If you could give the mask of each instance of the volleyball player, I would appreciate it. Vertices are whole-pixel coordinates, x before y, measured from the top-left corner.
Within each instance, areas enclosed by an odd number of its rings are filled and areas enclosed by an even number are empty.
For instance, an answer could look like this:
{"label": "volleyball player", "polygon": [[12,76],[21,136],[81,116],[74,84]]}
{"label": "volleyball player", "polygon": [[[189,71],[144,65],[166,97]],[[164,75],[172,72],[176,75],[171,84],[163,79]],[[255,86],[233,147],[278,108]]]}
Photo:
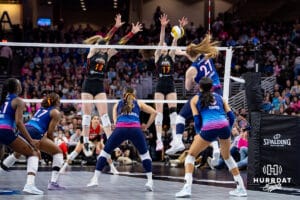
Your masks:
{"label": "volleyball player", "polygon": [[[175,54],[175,50],[168,51],[167,49],[157,49],[155,52],[155,61],[159,74],[159,78],[157,83],[155,92],[154,97],[155,100],[164,100],[165,98],[168,100],[177,100],[177,95],[175,90],[173,77],[174,71]],[[163,112],[163,103],[155,103],[157,114],[155,121],[157,138],[156,145],[156,151],[159,151],[163,149],[162,134]],[[170,124],[172,131],[172,135],[174,139],[176,135],[176,125],[177,107],[176,103],[168,103],[169,110]],[[165,41],[165,31],[166,25],[170,22],[165,13],[160,18],[161,25],[160,40],[158,45],[163,46],[167,45]],[[183,17],[179,22],[181,29],[188,23],[187,18]],[[180,38],[174,37],[172,42],[172,46],[177,46],[177,40]]]}
{"label": "volleyball player", "polygon": [[191,197],[192,186],[195,157],[209,146],[212,141],[219,139],[222,156],[229,170],[232,174],[237,185],[236,189],[229,192],[230,195],[242,197],[243,196],[247,196],[247,192],[244,186],[243,181],[236,163],[230,154],[230,146],[231,142],[230,138],[231,134],[231,129],[234,123],[235,117],[228,104],[222,98],[219,94],[212,92],[213,83],[211,79],[204,76],[200,81],[200,92],[192,98],[190,103],[194,119],[196,135],[190,148],[187,156],[185,160],[185,184],[180,192],[176,193],[176,197]]}
{"label": "volleyball player", "polygon": [[[155,120],[156,112],[153,108],[140,101],[136,100],[135,95],[135,91],[131,88],[127,88],[124,92],[123,99],[118,102],[114,107],[113,112],[115,123],[115,128],[112,134],[108,139],[105,145],[104,150],[101,151],[99,159],[97,160],[96,169],[94,175],[90,181],[87,186],[89,187],[98,185],[98,179],[108,159],[112,158],[111,157],[111,152],[117,147],[125,140],[130,140],[135,146],[139,152],[142,163],[146,173],[147,177],[146,189],[153,192],[152,169],[152,162],[147,146],[146,140],[143,131],[147,130],[153,122]],[[151,115],[150,116],[146,124],[141,128],[139,116],[140,116],[140,111],[143,111]]]}
{"label": "volleyball player", "polygon": [[[23,112],[25,108],[25,103],[17,96],[22,92],[22,88],[20,83],[18,79],[12,78],[8,78],[4,83],[1,96],[0,105],[0,143],[4,144],[8,146],[14,151],[27,156],[27,180],[25,185],[23,191],[31,194],[42,195],[43,191],[39,190],[35,185],[35,177],[38,169],[39,155],[37,148],[39,144],[39,141],[33,139],[27,131],[23,122]],[[0,171],[7,170],[6,166],[10,166],[13,161],[12,159],[7,159],[1,163]],[[24,138],[23,138],[16,132],[16,128],[21,132]]]}
{"label": "volleyball player", "polygon": [[[216,57],[218,53],[218,51],[216,47],[218,43],[216,42],[211,42],[211,38],[210,35],[206,35],[206,36],[200,44],[190,44],[187,48],[186,52],[184,51],[177,51],[177,54],[186,56],[190,60],[193,62],[186,72],[185,79],[185,86],[186,90],[191,90],[195,84],[199,82],[202,77],[210,77],[213,82],[213,91],[221,95],[222,95],[222,90],[219,77],[214,65],[214,63],[212,59]],[[176,123],[176,132],[175,143],[165,152],[170,155],[185,149],[185,147],[182,141],[182,135],[184,131],[185,125],[185,121],[192,118],[192,111],[190,107],[190,99],[181,109],[177,116]],[[213,157],[210,162],[214,165],[216,165],[219,159],[220,153],[219,146],[217,141],[213,141],[211,145],[212,145],[213,149]]]}
{"label": "volleyball player", "polygon": [[[118,51],[115,49],[107,49],[91,48],[89,52],[87,57],[88,61],[87,72],[86,77],[83,83],[82,87],[81,100],[106,100],[107,98],[104,88],[103,83],[107,69],[107,65],[109,61]],[[90,103],[84,103],[82,107],[83,114],[82,119],[82,127],[84,147],[87,151],[89,149],[88,144],[88,136],[90,128],[91,116],[93,105]],[[105,38],[98,35],[89,38],[84,41],[84,43],[89,44],[106,44],[110,39],[113,35],[115,31],[125,23],[121,21],[121,15],[117,15],[115,19],[116,22],[114,26],[109,32]],[[107,109],[107,103],[96,103],[95,105],[100,115],[104,131],[109,138],[111,131],[111,123],[109,117]],[[124,44],[137,33],[142,30],[142,26],[138,21],[136,24],[132,24],[132,28],[130,32],[119,41],[118,44]],[[112,161],[110,165],[112,168]]]}
{"label": "volleyball player", "polygon": [[[63,154],[61,150],[54,142],[54,134],[55,128],[59,122],[61,117],[60,111],[58,110],[60,105],[60,97],[55,93],[48,93],[44,98],[41,103],[41,108],[37,110],[33,117],[24,125],[32,138],[40,141],[39,150],[53,156],[52,165],[52,175],[48,185],[48,190],[59,190],[66,189],[58,184],[59,171],[62,166],[64,161],[63,158]],[[6,158],[3,162],[11,164],[6,168],[11,167],[17,160],[21,155],[21,154],[15,152]],[[10,162],[6,162],[6,160],[10,160]]]}

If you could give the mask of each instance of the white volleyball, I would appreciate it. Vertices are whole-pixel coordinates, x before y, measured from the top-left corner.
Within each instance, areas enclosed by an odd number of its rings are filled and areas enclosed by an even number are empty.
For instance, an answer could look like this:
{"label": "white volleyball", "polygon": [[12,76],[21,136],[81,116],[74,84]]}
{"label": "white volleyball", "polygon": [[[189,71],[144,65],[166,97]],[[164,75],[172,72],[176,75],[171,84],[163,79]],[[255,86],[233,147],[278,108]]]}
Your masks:
{"label": "white volleyball", "polygon": [[177,26],[173,26],[171,32],[171,36],[176,39],[178,39],[182,37],[182,30],[179,26],[175,25]]}

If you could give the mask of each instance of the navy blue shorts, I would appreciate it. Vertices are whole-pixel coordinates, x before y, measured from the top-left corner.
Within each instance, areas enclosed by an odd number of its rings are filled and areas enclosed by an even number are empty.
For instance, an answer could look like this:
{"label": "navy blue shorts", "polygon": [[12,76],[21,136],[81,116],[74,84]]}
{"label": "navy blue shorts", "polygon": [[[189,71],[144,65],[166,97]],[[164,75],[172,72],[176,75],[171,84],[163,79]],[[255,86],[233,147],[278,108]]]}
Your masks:
{"label": "navy blue shorts", "polygon": [[219,138],[220,139],[228,139],[230,136],[231,132],[229,127],[228,126],[220,129],[214,129],[206,131],[201,131],[200,136],[205,140],[210,142],[214,141]]}
{"label": "navy blue shorts", "polygon": [[8,145],[12,143],[18,136],[18,133],[17,133],[10,129],[0,129],[0,143],[5,144],[3,145]]}
{"label": "navy blue shorts", "polygon": [[44,135],[44,132],[42,135],[39,131],[39,130],[34,127],[30,126],[26,126],[26,128],[30,135],[32,139],[41,140]]}
{"label": "navy blue shorts", "polygon": [[110,153],[124,141],[126,140],[130,140],[137,149],[141,155],[146,153],[148,151],[147,144],[144,133],[142,132],[141,128],[131,127],[116,127],[110,137],[108,139],[105,145],[104,150],[105,152]]}

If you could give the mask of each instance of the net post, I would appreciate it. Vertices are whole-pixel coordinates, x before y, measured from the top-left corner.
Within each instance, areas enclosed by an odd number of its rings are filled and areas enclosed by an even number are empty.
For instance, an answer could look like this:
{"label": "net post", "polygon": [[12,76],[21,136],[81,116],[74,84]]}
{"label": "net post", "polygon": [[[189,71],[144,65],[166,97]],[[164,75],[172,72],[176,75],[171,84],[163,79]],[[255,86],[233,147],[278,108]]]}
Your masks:
{"label": "net post", "polygon": [[225,63],[224,78],[223,93],[223,97],[228,103],[229,97],[229,91],[230,79],[231,67],[231,63],[233,52],[232,47],[230,47],[226,49],[226,56]]}

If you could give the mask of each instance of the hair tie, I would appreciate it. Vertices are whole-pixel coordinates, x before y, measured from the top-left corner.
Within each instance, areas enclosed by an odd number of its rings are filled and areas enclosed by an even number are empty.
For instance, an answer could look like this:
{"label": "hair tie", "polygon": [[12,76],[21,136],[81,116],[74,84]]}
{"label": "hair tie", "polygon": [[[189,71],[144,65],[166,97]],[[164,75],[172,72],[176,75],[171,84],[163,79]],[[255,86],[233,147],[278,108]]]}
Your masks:
{"label": "hair tie", "polygon": [[51,103],[51,98],[49,97],[48,96],[47,101],[50,107]]}

